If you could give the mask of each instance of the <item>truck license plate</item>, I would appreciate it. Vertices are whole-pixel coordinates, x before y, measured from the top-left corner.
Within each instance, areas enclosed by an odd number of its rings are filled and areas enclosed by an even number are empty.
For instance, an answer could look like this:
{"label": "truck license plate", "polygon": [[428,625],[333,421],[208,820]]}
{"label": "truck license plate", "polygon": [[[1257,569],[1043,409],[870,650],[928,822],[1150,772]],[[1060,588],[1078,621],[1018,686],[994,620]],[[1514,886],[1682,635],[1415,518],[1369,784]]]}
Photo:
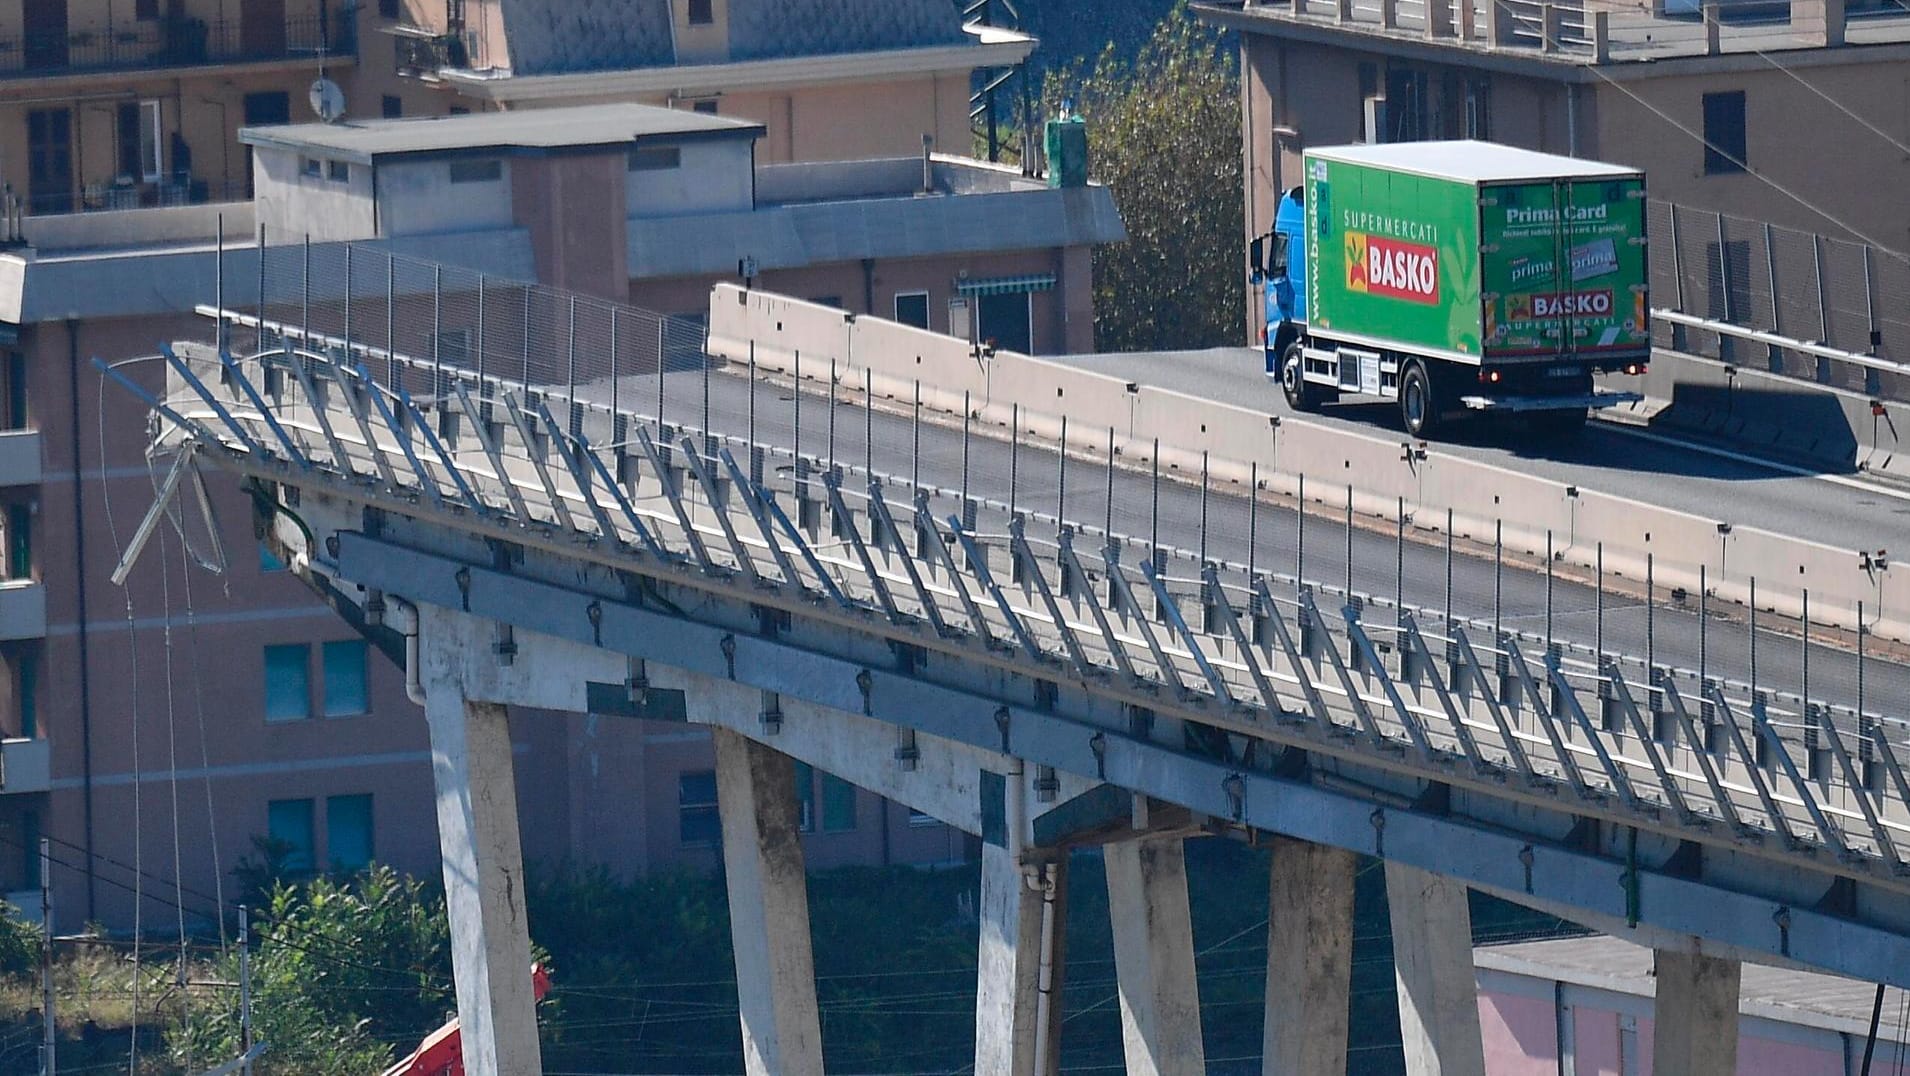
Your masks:
{"label": "truck license plate", "polygon": [[1576,377],[1582,375],[1583,369],[1575,366],[1550,368],[1546,372],[1546,376],[1558,378]]}

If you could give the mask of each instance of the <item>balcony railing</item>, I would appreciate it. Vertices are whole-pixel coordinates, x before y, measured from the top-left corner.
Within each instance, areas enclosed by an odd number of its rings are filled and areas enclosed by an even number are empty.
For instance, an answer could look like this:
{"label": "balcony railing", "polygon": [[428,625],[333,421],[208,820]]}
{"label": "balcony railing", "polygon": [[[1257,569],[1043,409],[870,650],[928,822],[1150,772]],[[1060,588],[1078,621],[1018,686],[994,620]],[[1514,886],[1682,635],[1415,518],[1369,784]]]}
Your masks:
{"label": "balcony railing", "polygon": [[28,217],[198,205],[207,203],[244,201],[251,197],[244,180],[211,180],[188,176],[168,176],[157,180],[94,182],[84,184],[76,190],[32,192],[22,199],[23,214]]}
{"label": "balcony railing", "polygon": [[60,33],[24,33],[16,37],[0,37],[0,79],[127,70],[140,70],[278,60],[302,56],[356,54],[356,13],[350,8],[337,12],[291,16],[268,23],[175,16],[107,26],[71,27]]}
{"label": "balcony railing", "polygon": [[0,580],[0,640],[13,640],[43,638],[46,633],[46,613],[45,590],[43,584],[31,579],[16,580]]}
{"label": "balcony railing", "polygon": [[34,429],[0,429],[0,486],[35,484],[41,481],[42,469],[40,432]]}
{"label": "balcony railing", "polygon": [[44,739],[28,738],[8,738],[0,741],[0,794],[45,793],[50,787],[50,742]]}

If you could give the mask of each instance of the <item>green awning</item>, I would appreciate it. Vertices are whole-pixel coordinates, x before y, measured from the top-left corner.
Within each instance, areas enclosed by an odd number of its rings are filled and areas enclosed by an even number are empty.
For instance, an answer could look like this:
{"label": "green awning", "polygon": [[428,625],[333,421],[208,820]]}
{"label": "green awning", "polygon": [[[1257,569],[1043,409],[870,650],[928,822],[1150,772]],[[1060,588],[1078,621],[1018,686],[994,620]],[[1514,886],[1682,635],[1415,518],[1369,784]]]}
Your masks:
{"label": "green awning", "polygon": [[1056,276],[1050,273],[961,280],[957,282],[957,293],[966,296],[982,296],[1021,293],[1050,290],[1056,285]]}

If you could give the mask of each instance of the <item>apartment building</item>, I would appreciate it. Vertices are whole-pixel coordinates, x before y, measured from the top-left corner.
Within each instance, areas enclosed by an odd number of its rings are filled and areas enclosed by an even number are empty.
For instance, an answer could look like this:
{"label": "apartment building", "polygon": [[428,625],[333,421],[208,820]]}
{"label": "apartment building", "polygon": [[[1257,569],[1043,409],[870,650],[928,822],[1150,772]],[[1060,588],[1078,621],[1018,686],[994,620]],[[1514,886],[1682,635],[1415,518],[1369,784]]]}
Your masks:
{"label": "apartment building", "polygon": [[[94,372],[89,359],[138,360],[169,339],[211,337],[196,303],[256,307],[265,257],[274,309],[283,317],[324,319],[323,300],[300,308],[301,282],[333,273],[347,242],[370,278],[385,279],[385,252],[485,273],[491,303],[520,298],[530,282],[687,316],[706,308],[709,286],[752,261],[760,284],[946,330],[952,302],[974,331],[1050,351],[1091,347],[1091,246],[1125,238],[1109,192],[1095,185],[1061,189],[982,162],[943,156],[759,165],[763,125],[691,110],[624,104],[245,129],[239,136],[256,161],[252,200],[32,218],[0,262],[0,332],[8,335],[0,429],[0,765],[0,893],[38,884],[31,850],[40,833],[55,838],[55,923],[131,925],[138,861],[146,922],[171,921],[175,855],[191,915],[204,915],[256,838],[276,838],[292,869],[350,868],[372,858],[428,875],[438,864],[426,731],[396,666],[260,549],[243,490],[214,482],[206,492],[216,523],[203,525],[194,491],[177,530],[162,526],[122,590],[110,581],[115,560],[153,496],[145,405]],[[527,857],[605,866],[619,873],[716,863],[714,785],[706,734],[690,726],[612,715],[525,714],[513,715]],[[824,774],[803,772],[812,864],[945,861],[968,854],[961,835]],[[433,275],[402,261],[390,319],[357,303],[360,332],[391,332],[408,351],[486,346],[475,305],[434,295]],[[164,384],[159,362],[130,361],[119,368],[148,387]],[[222,576],[196,564],[223,560]]]}
{"label": "apartment building", "polygon": [[949,0],[613,0],[557,5],[539,0],[381,0],[403,78],[469,107],[512,109],[613,101],[634,101],[745,119],[765,128],[757,152],[768,162],[857,159],[909,153],[925,135],[947,153],[970,152],[969,102],[974,71],[1018,66],[1036,46],[1032,37],[1002,28],[961,25]]}
{"label": "apartment building", "polygon": [[[1910,59],[1910,17],[1899,5],[1839,0],[1560,0],[1198,0],[1192,7],[1203,21],[1239,32],[1248,238],[1270,229],[1279,191],[1299,185],[1301,151],[1311,146],[1441,138],[1481,138],[1548,152],[1612,161],[1644,169],[1654,198],[1902,251],[1910,249],[1910,118],[1905,105],[1905,65]],[[1725,248],[1725,259],[1749,260],[1747,254]]]}

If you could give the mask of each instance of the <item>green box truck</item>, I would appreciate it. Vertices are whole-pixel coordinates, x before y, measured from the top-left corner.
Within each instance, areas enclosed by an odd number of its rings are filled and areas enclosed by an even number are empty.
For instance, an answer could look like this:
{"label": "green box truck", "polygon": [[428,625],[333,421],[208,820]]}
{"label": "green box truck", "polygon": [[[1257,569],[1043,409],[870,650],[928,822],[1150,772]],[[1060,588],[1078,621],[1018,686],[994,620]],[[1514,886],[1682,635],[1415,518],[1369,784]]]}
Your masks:
{"label": "green box truck", "polygon": [[1642,373],[1650,357],[1644,176],[1636,170],[1476,141],[1447,141],[1309,149],[1303,156],[1304,183],[1281,198],[1273,233],[1254,242],[1252,262],[1266,302],[1266,368],[1296,409],[1309,410],[1347,393],[1397,399],[1407,432],[1424,437],[1446,420],[1467,414],[1522,414],[1545,431],[1570,432],[1583,426],[1589,410],[1642,398],[1635,393],[1594,391],[1593,372]]}

